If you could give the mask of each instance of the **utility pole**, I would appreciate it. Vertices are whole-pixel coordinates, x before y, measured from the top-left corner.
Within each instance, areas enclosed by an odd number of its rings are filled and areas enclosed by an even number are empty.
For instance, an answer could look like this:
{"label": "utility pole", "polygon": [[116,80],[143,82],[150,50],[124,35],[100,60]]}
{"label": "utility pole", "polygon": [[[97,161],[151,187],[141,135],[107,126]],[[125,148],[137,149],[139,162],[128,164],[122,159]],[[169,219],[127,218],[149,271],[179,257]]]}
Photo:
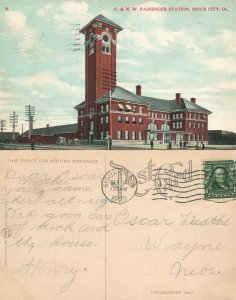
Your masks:
{"label": "utility pole", "polygon": [[34,121],[35,113],[35,107],[30,105],[26,105],[28,106],[25,106],[25,117],[28,119],[24,120],[29,122],[29,143],[30,143],[32,131],[33,131],[33,123],[35,120]]}
{"label": "utility pole", "polygon": [[10,124],[12,128],[12,133],[13,143],[15,140],[15,128],[18,127],[18,115],[15,115],[17,114],[13,111],[12,115],[11,113],[10,116]]}
{"label": "utility pole", "polygon": [[0,125],[1,137],[1,143],[2,141],[2,134],[5,129],[6,131],[6,120],[1,119],[0,121]]}
{"label": "utility pole", "polygon": [[74,36],[73,40],[74,39],[75,41],[71,44],[67,44],[70,46],[72,46],[72,49],[68,49],[72,51],[77,51],[81,50],[80,35],[80,31],[79,33],[80,28],[80,24],[78,23],[76,24],[70,24],[70,25],[75,28],[71,28],[70,30],[75,31]]}

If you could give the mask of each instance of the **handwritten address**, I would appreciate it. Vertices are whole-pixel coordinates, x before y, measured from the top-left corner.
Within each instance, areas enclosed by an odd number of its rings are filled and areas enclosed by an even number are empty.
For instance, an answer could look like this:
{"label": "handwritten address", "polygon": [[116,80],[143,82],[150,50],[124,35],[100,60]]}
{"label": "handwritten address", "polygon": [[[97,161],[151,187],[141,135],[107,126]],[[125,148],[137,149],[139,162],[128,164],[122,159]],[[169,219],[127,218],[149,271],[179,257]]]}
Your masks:
{"label": "handwritten address", "polygon": [[[229,249],[230,245],[216,238],[202,239],[198,237],[194,238],[190,236],[173,236],[171,232],[179,228],[179,233],[191,230],[195,232],[211,228],[223,230],[232,225],[232,221],[226,213],[214,214],[203,216],[189,207],[184,208],[173,216],[159,211],[151,210],[147,212],[136,212],[134,201],[132,206],[129,202],[121,206],[106,199],[99,188],[102,180],[102,176],[91,171],[83,172],[72,171],[66,167],[56,174],[46,170],[29,173],[13,169],[6,170],[1,185],[1,208],[6,214],[8,226],[12,233],[7,245],[8,264],[13,277],[20,278],[27,280],[41,278],[58,284],[57,293],[63,294],[82,285],[84,278],[95,271],[93,266],[104,271],[104,263],[108,246],[107,241],[117,236],[123,236],[124,244],[117,244],[116,247],[125,247],[125,244],[132,245],[135,251],[140,251],[146,256],[168,256],[173,254],[173,258],[166,267],[168,276],[177,280],[182,277],[193,276],[221,276],[223,271],[220,266],[211,264],[211,260],[205,262],[204,255],[208,258]],[[155,178],[153,182],[153,163],[149,162],[145,171],[139,171],[137,183],[139,186],[136,192],[137,199],[148,196],[151,189],[164,191],[165,179],[167,175],[171,177],[172,182],[168,181],[168,188],[173,187],[173,182],[190,181],[195,177],[191,163],[181,172],[177,172],[174,165],[163,165],[155,174]],[[201,265],[193,266],[189,261],[196,255],[203,255],[203,261]],[[20,260],[15,260],[13,253],[18,253]],[[148,202],[155,206],[156,200]],[[150,184],[146,188],[141,184]],[[136,237],[133,242],[131,236]],[[127,232],[127,241],[125,236]]]}

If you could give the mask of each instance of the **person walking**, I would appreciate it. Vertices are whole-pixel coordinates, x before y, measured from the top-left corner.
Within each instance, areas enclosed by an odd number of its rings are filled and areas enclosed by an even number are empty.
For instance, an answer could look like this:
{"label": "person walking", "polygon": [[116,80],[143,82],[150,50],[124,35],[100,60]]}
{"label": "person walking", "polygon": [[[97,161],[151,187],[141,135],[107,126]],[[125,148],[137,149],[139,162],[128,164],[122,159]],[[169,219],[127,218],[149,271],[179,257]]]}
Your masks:
{"label": "person walking", "polygon": [[153,144],[154,146],[153,138],[150,142],[151,149],[153,149]]}
{"label": "person walking", "polygon": [[182,141],[180,141],[180,149],[182,149]]}

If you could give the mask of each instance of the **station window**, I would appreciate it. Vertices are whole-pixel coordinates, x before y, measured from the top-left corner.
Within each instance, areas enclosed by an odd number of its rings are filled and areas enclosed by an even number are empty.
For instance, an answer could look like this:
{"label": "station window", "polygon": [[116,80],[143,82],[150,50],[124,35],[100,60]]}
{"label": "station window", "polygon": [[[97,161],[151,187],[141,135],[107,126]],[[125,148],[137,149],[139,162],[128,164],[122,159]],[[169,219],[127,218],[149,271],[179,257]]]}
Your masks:
{"label": "station window", "polygon": [[102,52],[104,53],[108,53],[109,55],[110,51],[110,47],[108,46],[102,45]]}
{"label": "station window", "polygon": [[128,140],[129,138],[129,132],[127,131],[125,131],[125,140]]}
{"label": "station window", "polygon": [[122,123],[122,116],[118,116],[117,119],[118,123]]}
{"label": "station window", "polygon": [[127,115],[125,118],[125,123],[129,123],[129,117]]}
{"label": "station window", "polygon": [[121,140],[121,131],[117,131],[117,139],[120,140]]}
{"label": "station window", "polygon": [[111,50],[110,43],[111,45],[111,42],[109,36],[105,33],[104,35],[103,33],[102,42],[102,51],[103,53],[110,54]]}
{"label": "station window", "polygon": [[143,124],[143,118],[139,118],[139,124]]}
{"label": "station window", "polygon": [[132,140],[135,140],[135,131],[132,131]]}

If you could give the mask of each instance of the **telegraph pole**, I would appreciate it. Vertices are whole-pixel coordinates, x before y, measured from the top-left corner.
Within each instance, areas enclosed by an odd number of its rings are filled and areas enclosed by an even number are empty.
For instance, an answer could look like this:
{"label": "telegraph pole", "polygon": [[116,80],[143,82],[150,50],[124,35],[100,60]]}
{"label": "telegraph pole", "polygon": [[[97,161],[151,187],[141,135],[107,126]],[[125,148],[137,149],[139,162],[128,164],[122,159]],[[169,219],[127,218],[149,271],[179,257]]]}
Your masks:
{"label": "telegraph pole", "polygon": [[69,24],[75,28],[71,28],[70,30],[75,31],[74,36],[75,41],[71,44],[67,44],[70,46],[72,46],[72,49],[68,49],[72,51],[77,51],[81,50],[80,35],[80,31],[79,33],[80,28],[80,24],[79,23],[75,24]]}
{"label": "telegraph pole", "polygon": [[34,121],[35,113],[35,107],[30,105],[26,105],[28,106],[25,106],[25,114],[26,120],[24,120],[29,122],[29,144],[31,139],[31,134],[33,130],[33,123],[35,120]]}
{"label": "telegraph pole", "polygon": [[6,131],[6,120],[1,119],[0,121],[0,125],[1,137],[1,142],[2,140],[2,134],[5,129]]}
{"label": "telegraph pole", "polygon": [[18,127],[18,114],[17,116],[15,112],[14,111],[11,115],[10,113],[10,124],[12,128],[12,132],[13,136],[12,134],[13,141],[15,141],[15,128]]}

